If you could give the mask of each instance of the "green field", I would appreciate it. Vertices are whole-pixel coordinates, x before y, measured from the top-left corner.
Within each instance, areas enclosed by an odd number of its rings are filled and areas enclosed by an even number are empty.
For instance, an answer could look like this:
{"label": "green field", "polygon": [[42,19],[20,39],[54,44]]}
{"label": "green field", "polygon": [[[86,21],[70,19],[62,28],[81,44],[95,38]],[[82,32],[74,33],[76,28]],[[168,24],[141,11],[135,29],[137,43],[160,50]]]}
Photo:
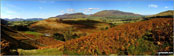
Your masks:
{"label": "green field", "polygon": [[19,49],[17,50],[20,56],[21,55],[63,55],[63,51],[61,51],[55,48],[50,48],[52,49],[41,49],[43,50],[39,49],[27,50]]}

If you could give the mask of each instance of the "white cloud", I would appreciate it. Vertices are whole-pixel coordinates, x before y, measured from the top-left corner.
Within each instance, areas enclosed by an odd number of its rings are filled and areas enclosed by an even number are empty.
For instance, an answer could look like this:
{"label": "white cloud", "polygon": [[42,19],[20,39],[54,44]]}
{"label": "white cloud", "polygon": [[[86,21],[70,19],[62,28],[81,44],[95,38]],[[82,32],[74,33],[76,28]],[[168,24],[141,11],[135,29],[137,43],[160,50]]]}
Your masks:
{"label": "white cloud", "polygon": [[166,8],[168,8],[168,6],[163,7]]}
{"label": "white cloud", "polygon": [[83,13],[90,13],[94,10],[97,10],[101,8],[88,8],[84,9],[79,9],[85,12]]}
{"label": "white cloud", "polygon": [[65,13],[63,9],[62,11],[59,12],[63,14],[64,13]]}
{"label": "white cloud", "polygon": [[76,11],[73,9],[67,9],[67,12],[70,13],[74,13]]}
{"label": "white cloud", "polygon": [[84,9],[84,11],[83,9],[84,13],[91,13],[92,11],[88,9]]}
{"label": "white cloud", "polygon": [[97,10],[101,8],[99,8],[87,8],[90,10]]}
{"label": "white cloud", "polygon": [[87,8],[79,9],[75,10],[75,9],[70,8],[68,9],[65,11],[66,10],[61,10],[60,13],[66,13],[64,12],[69,13],[81,12],[86,13],[92,13],[93,10],[99,10],[101,8]]}
{"label": "white cloud", "polygon": [[149,4],[148,7],[155,8],[157,8],[159,6],[155,4]]}

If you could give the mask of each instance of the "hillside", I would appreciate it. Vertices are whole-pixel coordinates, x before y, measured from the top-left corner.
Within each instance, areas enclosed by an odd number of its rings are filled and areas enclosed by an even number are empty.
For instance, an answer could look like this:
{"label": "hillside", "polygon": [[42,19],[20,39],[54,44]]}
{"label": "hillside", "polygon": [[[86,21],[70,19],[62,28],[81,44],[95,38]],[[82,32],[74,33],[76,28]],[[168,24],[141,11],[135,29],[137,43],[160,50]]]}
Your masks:
{"label": "hillside", "polygon": [[90,35],[78,38],[79,39],[70,40],[66,42],[65,43],[64,55],[65,54],[71,55],[76,54],[82,54],[88,55],[86,54],[91,54],[95,55],[96,54],[100,55],[107,54],[126,55],[139,55],[148,54],[152,55],[153,54],[157,54],[158,51],[172,51],[173,47],[173,40],[172,36],[173,32],[172,29],[173,31],[172,25],[173,27],[173,19],[171,18],[155,18],[157,19],[152,19],[150,20],[133,23],[125,24],[117,26],[107,30],[96,33],[94,33]]}
{"label": "hillside", "polygon": [[149,16],[146,17],[148,18],[173,18],[174,14],[174,10],[169,10],[167,11],[161,12],[157,14]]}
{"label": "hillside", "polygon": [[74,13],[70,14],[66,14],[55,16],[62,19],[72,19],[79,18],[83,18],[87,16],[88,15],[86,15],[82,13]]}
{"label": "hillside", "polygon": [[102,10],[104,11],[100,11],[92,15],[93,16],[98,16],[102,17],[111,16],[141,16],[139,14],[129,13],[131,12],[126,12],[115,10]]}
{"label": "hillside", "polygon": [[[1,19],[1,40],[0,45],[1,43],[1,49],[2,53],[0,54],[7,55],[16,55],[20,54],[16,51],[19,49],[23,49],[27,50],[34,49],[40,48],[38,49],[49,48],[58,47],[62,46],[62,45],[64,42],[56,40],[50,37],[43,36],[43,34],[36,33],[32,32],[24,32],[18,31],[6,25],[6,21]],[[33,33],[35,34],[32,34]],[[60,44],[57,44],[58,43]]]}
{"label": "hillside", "polygon": [[92,20],[82,19],[62,19],[55,17],[51,17],[53,18],[44,19],[46,20],[39,21],[35,23],[30,25],[30,27],[29,25],[30,29],[33,29],[37,31],[45,33],[45,32],[53,34],[51,33],[58,33],[56,32],[62,33],[66,31],[70,31],[77,32],[77,34],[79,33],[81,34],[86,33],[90,33],[98,31],[102,30],[100,29],[102,28],[109,27],[110,25],[110,24],[102,22]]}
{"label": "hillside", "polygon": [[1,40],[0,45],[1,43],[1,49],[2,53],[0,54],[15,54],[13,55],[19,54],[17,52],[13,52],[10,50],[14,49],[14,50],[19,48],[24,49],[34,49],[35,47],[31,45],[20,41],[14,38],[12,38],[14,37],[10,35],[12,34],[19,35],[16,31],[12,30],[8,27],[4,25],[1,24]]}

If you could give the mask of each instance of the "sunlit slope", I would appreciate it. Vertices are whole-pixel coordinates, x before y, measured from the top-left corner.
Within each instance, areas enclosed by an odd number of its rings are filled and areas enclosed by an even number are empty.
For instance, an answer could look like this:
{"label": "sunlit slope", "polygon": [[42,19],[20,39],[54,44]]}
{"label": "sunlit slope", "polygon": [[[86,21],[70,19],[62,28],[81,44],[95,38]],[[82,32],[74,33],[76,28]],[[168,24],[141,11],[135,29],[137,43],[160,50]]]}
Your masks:
{"label": "sunlit slope", "polygon": [[51,32],[49,33],[53,32],[64,31],[72,30],[76,32],[90,32],[88,33],[95,32],[101,30],[101,28],[109,27],[109,24],[107,23],[97,21],[84,19],[60,19],[56,17],[52,18],[49,18],[35,23],[31,25],[30,24],[30,28],[40,32]]}
{"label": "sunlit slope", "polygon": [[169,10],[167,11],[161,12],[157,14],[149,16],[146,17],[148,18],[173,18],[174,14],[174,10]]}
{"label": "sunlit slope", "polygon": [[94,33],[90,35],[83,37],[77,38],[79,39],[70,40],[65,43],[65,48],[64,53],[67,54],[121,54],[119,55],[128,54],[135,54],[139,55],[146,54],[157,54],[157,51],[172,51],[173,47],[173,40],[172,36],[173,30],[172,26],[173,24],[173,19],[171,18],[155,18],[157,19],[152,19],[147,21],[143,21],[134,23],[130,23],[117,26],[108,30],[103,31],[96,33]]}

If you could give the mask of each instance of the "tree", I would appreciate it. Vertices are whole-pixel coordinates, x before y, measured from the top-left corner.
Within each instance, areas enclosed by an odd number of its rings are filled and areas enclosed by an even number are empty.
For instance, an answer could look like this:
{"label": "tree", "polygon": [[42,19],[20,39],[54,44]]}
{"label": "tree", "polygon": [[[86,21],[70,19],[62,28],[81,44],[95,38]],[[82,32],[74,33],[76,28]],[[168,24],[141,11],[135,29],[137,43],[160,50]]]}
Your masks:
{"label": "tree", "polygon": [[64,35],[59,33],[55,33],[54,35],[53,33],[53,37],[57,40],[65,41]]}

